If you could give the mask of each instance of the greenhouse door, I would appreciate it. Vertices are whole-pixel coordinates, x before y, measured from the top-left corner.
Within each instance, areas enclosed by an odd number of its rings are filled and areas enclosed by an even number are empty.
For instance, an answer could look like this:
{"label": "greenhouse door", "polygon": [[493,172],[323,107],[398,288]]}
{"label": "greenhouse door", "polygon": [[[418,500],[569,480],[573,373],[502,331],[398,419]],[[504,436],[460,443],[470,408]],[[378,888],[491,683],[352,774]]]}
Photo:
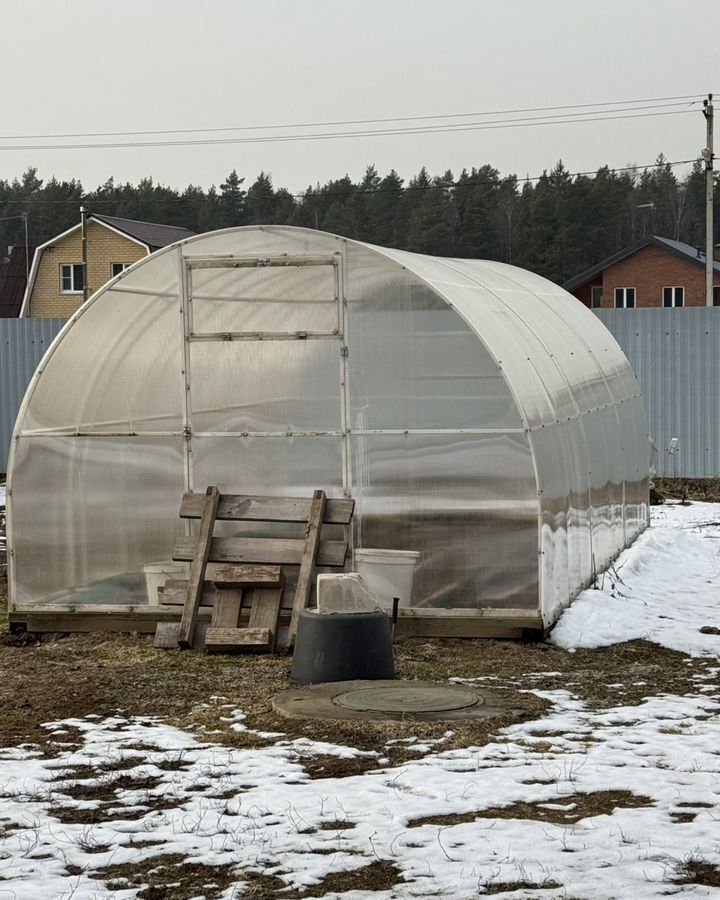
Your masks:
{"label": "greenhouse door", "polygon": [[200,491],[210,484],[237,493],[306,496],[318,487],[335,496],[349,493],[346,425],[344,315],[342,254],[321,257],[213,258],[185,258],[183,275],[183,323],[185,384],[186,481],[189,489]]}

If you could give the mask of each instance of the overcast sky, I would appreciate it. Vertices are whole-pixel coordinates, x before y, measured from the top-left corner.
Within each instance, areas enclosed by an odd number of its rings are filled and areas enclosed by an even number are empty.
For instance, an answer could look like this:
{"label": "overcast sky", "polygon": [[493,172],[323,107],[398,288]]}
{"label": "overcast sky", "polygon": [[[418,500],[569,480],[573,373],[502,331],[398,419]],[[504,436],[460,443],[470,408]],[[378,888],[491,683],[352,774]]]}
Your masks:
{"label": "overcast sky", "polygon": [[[403,0],[47,0],[1,0],[0,145],[39,143],[5,136],[268,125],[466,113],[720,92],[720,0]],[[394,166],[407,179],[425,165],[433,174],[491,163],[503,173],[538,174],[561,158],[572,171],[652,162],[661,150],[670,161],[695,157],[705,144],[705,124],[698,107],[689,115],[427,135],[405,135],[265,144],[48,151],[0,149],[0,178],[11,178],[36,165],[41,177],[79,178],[89,190],[113,174],[119,182],[149,176],[172,186],[219,184],[233,167],[250,183],[261,169],[271,172],[275,185],[297,190],[348,173],[357,180],[370,162],[383,174]]]}

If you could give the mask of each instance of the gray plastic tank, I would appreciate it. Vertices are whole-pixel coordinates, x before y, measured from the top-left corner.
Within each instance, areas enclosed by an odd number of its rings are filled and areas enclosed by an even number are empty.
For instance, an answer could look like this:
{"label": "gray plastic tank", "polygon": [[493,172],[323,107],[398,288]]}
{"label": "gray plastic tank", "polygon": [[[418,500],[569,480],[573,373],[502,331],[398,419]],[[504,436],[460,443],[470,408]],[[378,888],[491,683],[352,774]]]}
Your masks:
{"label": "gray plastic tank", "polygon": [[385,611],[321,614],[312,609],[306,609],[300,614],[290,677],[295,683],[308,684],[350,680],[391,679],[395,677],[390,622]]}

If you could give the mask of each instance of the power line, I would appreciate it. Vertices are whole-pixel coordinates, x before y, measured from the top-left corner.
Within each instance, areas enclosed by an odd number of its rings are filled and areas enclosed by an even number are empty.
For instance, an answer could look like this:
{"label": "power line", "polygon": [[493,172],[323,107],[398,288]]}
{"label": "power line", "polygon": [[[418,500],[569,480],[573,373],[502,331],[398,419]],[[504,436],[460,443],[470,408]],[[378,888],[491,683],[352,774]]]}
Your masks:
{"label": "power line", "polygon": [[[643,98],[631,100],[609,101],[562,105],[462,113],[449,113],[430,115],[407,116],[315,122],[197,128],[184,128],[156,130],[116,131],[102,132],[4,135],[1,140],[48,140],[62,138],[123,137],[127,136],[206,133],[234,131],[277,130],[299,128],[332,127],[431,120],[459,118],[482,117],[493,115],[515,115],[520,113],[557,112],[561,110],[589,109],[607,107],[634,107],[638,104],[654,104],[677,105],[682,101],[701,102],[702,94],[652,98]],[[665,101],[676,101],[669,104]]]}
{"label": "power line", "polygon": [[[346,190],[324,191],[321,186],[318,193],[324,198],[334,196],[350,197],[350,196],[432,190],[437,189],[463,189],[486,185],[497,186],[514,178],[518,184],[537,182],[548,175],[546,170],[543,174],[519,178],[514,174],[494,179],[476,179],[469,181],[455,181],[446,185],[409,185],[394,189],[361,189],[351,184]],[[85,202],[96,206],[102,204],[124,204],[137,202],[143,204],[202,203],[207,201],[207,196],[187,198],[183,197],[153,198],[97,198],[90,194],[79,197],[63,199],[21,198],[8,200],[7,203],[32,205],[33,204],[77,204]],[[570,178],[597,176],[600,171],[616,174],[659,168],[658,163],[610,168],[604,166],[592,170],[564,173]],[[663,161],[662,167],[674,167],[695,163],[697,158],[672,161]],[[307,192],[288,195],[295,199],[305,199]],[[33,219],[39,218],[33,213]],[[19,218],[17,215],[7,218]]]}
{"label": "power line", "polygon": [[185,139],[169,141],[159,141],[47,144],[43,145],[31,144],[0,145],[0,150],[21,151],[120,149],[238,144],[256,144],[343,139],[358,137],[375,137],[491,130],[511,128],[586,123],[590,122],[689,114],[695,111],[688,109],[666,111],[596,116],[560,120],[555,117],[548,117],[553,121],[546,121],[543,117],[515,120],[502,120],[446,125],[423,126],[381,130],[376,129],[360,131],[305,133],[301,134],[244,138],[225,138]]}

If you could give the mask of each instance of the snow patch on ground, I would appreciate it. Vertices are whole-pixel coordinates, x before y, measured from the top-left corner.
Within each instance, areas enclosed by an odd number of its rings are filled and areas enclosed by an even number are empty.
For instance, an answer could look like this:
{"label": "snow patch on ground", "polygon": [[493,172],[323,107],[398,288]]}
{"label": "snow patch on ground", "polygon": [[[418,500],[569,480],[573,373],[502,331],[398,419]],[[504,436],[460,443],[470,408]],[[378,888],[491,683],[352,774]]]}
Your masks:
{"label": "snow patch on ground", "polygon": [[[138,888],[110,892],[92,873],[98,868],[173,853],[211,865],[235,864],[240,884],[244,869],[276,874],[292,888],[309,888],[331,872],[347,871],[383,858],[396,864],[407,880],[377,898],[478,897],[483,887],[507,881],[550,885],[543,893],[520,890],[507,897],[658,897],[672,889],[667,880],[686,859],[699,858],[720,865],[718,842],[710,839],[720,815],[720,756],[718,752],[718,698],[707,696],[650,698],[640,706],[592,712],[566,691],[540,693],[554,704],[550,714],[537,721],[511,726],[485,747],[436,752],[402,766],[344,778],[311,780],[301,762],[310,753],[353,754],[353,748],[309,741],[282,741],[263,749],[241,750],[210,745],[154,719],[67,720],[47,726],[62,742],[70,731],[80,735],[81,746],[48,758],[17,748],[1,753],[0,806],[0,896],[28,900],[41,896],[89,900],[110,895],[120,900],[137,896]],[[75,778],[75,767],[103,767],[131,760],[123,775],[154,776],[158,782],[148,789],[119,789],[105,820],[91,826],[82,823],[82,811],[99,806],[96,800],[72,799],[73,786],[109,783],[110,774]],[[479,813],[520,802],[560,812],[568,824],[553,824],[538,818],[481,817],[454,824],[412,824],[425,817]],[[574,795],[611,790],[647,796],[649,804],[576,820]],[[705,888],[687,886],[682,897],[711,897]],[[315,830],[327,822],[347,823],[331,830]],[[678,825],[678,813],[692,820]]]}
{"label": "snow patch on ground", "polygon": [[563,614],[551,634],[550,641],[566,649],[600,647],[636,639],[645,639],[693,656],[720,655],[720,634],[706,634],[699,630],[704,627],[720,627],[720,504],[694,503],[687,506],[676,504],[653,507],[651,526],[618,558],[613,567],[599,577],[596,587],[582,592]]}

